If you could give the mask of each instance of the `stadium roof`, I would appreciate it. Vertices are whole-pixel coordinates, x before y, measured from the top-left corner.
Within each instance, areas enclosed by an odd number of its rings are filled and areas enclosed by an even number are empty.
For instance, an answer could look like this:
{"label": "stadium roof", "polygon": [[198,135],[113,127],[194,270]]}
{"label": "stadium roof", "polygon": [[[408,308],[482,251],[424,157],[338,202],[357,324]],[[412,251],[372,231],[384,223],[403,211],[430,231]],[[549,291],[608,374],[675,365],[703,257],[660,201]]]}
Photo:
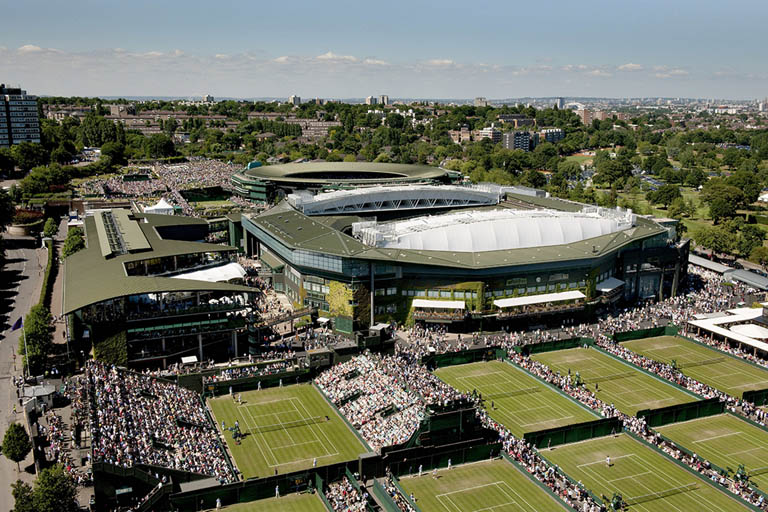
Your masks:
{"label": "stadium roof", "polygon": [[422,165],[364,162],[310,162],[308,163],[293,163],[256,167],[244,170],[239,173],[252,178],[278,182],[307,183],[324,183],[332,184],[340,182],[357,181],[365,182],[434,180],[445,176],[448,171],[437,167]]}
{"label": "stadium roof", "polygon": [[578,213],[553,210],[512,210],[506,209],[465,211],[435,216],[424,216],[402,221],[380,224],[372,221],[353,224],[353,234],[359,236],[365,244],[382,248],[393,248],[464,252],[483,252],[569,244],[631,228],[634,223],[634,216],[629,212],[590,207]]}
{"label": "stadium roof", "polygon": [[733,269],[727,266],[704,258],[693,254],[689,254],[689,263],[696,265],[715,272],[721,274]]}
{"label": "stadium roof", "polygon": [[[435,266],[471,268],[488,268],[559,261],[584,260],[598,258],[633,242],[664,233],[666,229],[651,220],[638,216],[634,227],[568,244],[507,250],[494,250],[482,252],[436,251],[431,250],[370,247],[331,226],[333,222],[326,217],[309,217],[299,212],[285,201],[260,214],[244,214],[243,216],[291,249],[304,250],[344,257]],[[580,211],[585,205],[557,199],[508,194],[508,198],[535,206],[565,211]]]}
{"label": "stadium roof", "polygon": [[178,224],[190,224],[184,217],[157,215],[137,216],[135,217],[148,222],[136,222],[128,219],[138,228],[151,248],[142,252],[118,254],[110,258],[103,257],[95,217],[87,217],[84,224],[87,237],[87,247],[64,260],[64,313],[70,313],[86,306],[106,300],[130,295],[179,291],[204,291],[215,290],[239,292],[252,292],[253,288],[225,283],[218,283],[166,277],[127,276],[123,263],[147,259],[196,253],[232,251],[237,249],[229,246],[161,239],[154,228],[156,224],[155,219],[159,217],[163,218],[163,225],[172,225],[171,220],[179,220]]}

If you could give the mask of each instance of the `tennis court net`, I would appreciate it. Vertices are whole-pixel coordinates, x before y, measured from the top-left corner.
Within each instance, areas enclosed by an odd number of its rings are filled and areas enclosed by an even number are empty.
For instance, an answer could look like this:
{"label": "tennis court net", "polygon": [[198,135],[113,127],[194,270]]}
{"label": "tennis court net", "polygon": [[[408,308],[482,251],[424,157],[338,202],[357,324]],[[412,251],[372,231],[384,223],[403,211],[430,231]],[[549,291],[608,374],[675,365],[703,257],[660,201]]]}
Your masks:
{"label": "tennis court net", "polygon": [[261,433],[273,431],[284,430],[305,426],[321,423],[328,421],[328,417],[324,416],[316,416],[292,421],[263,425],[258,425],[249,429],[250,432],[255,433]]}
{"label": "tennis court net", "polygon": [[483,399],[498,399],[508,397],[526,395],[528,394],[540,392],[540,388],[536,387],[527,388],[510,391],[506,392],[484,395]]}
{"label": "tennis court net", "polygon": [[637,496],[627,498],[624,500],[627,505],[634,505],[668,497],[674,495],[692,491],[699,488],[699,483],[692,483],[686,485],[673,488],[658,492],[655,492]]}
{"label": "tennis court net", "polygon": [[586,379],[586,382],[591,383],[597,383],[601,382],[614,380],[636,376],[638,372],[632,371],[628,371],[630,372],[625,372],[607,375],[594,378],[590,379]]}
{"label": "tennis court net", "polygon": [[681,369],[700,366],[705,365],[715,364],[716,363],[721,362],[727,358],[723,357],[715,357],[717,358],[705,359],[707,360],[696,361],[688,363],[680,364],[677,366]]}
{"label": "tennis court net", "polygon": [[763,474],[768,473],[768,466],[762,466],[748,471],[749,475],[752,476],[762,475]]}

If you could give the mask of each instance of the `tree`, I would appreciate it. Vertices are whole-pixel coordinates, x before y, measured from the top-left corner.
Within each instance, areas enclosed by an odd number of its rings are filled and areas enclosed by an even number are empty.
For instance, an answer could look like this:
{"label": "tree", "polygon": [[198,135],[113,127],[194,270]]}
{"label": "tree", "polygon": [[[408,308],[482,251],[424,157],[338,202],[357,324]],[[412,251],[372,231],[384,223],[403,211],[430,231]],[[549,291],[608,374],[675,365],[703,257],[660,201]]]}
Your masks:
{"label": "tree", "polygon": [[11,223],[15,212],[11,195],[4,189],[0,189],[0,230],[1,232],[3,227]]}
{"label": "tree", "polygon": [[79,251],[85,248],[85,243],[83,237],[83,233],[82,229],[77,227],[70,230],[67,234],[64,245],[62,249],[62,257],[66,258]]}
{"label": "tree", "polygon": [[127,162],[125,156],[125,147],[123,144],[116,142],[106,142],[101,148],[101,154],[102,158],[108,158],[111,165],[123,165]]}
{"label": "tree", "polygon": [[667,184],[660,187],[655,191],[650,192],[645,196],[649,202],[653,204],[662,204],[666,209],[675,199],[682,198],[679,187],[678,185]]}
{"label": "tree", "polygon": [[30,309],[29,313],[25,317],[23,323],[24,335],[19,341],[19,353],[24,355],[24,360],[29,369],[30,374],[37,374],[43,370],[48,356],[51,350],[53,342],[52,329],[51,327],[52,319],[50,312],[43,304],[38,303]]}
{"label": "tree", "polygon": [[15,161],[12,153],[10,148],[0,148],[0,172],[5,172],[9,173],[13,171],[15,166]]}
{"label": "tree", "polygon": [[36,482],[33,492],[33,499],[36,512],[73,512],[79,509],[76,503],[77,487],[75,481],[60,463],[53,466],[42,470]]}
{"label": "tree", "polygon": [[146,157],[151,158],[163,158],[173,156],[175,153],[175,147],[171,139],[165,135],[161,134],[154,134],[144,141],[144,148]]}
{"label": "tree", "polygon": [[43,234],[46,237],[52,237],[56,234],[58,230],[58,226],[55,220],[50,216],[46,221],[44,225]]}
{"label": "tree", "polygon": [[2,450],[3,455],[10,460],[17,463],[17,470],[20,470],[19,464],[30,452],[32,448],[32,444],[26,431],[22,425],[14,422],[9,425],[7,430],[3,439]]}
{"label": "tree", "polygon": [[710,227],[703,227],[696,232],[693,237],[697,244],[710,249],[717,253],[732,253],[737,243],[737,235],[721,226],[712,226]]}
{"label": "tree", "polygon": [[47,164],[49,160],[49,154],[42,145],[27,142],[23,142],[12,147],[11,152],[16,165],[26,172],[35,167]]}
{"label": "tree", "polygon": [[736,214],[737,206],[733,203],[724,198],[716,198],[711,201],[709,210],[712,221],[716,224],[721,220],[731,218]]}
{"label": "tree", "polygon": [[762,246],[763,245],[753,248],[753,249],[749,256],[750,261],[760,264],[764,268],[766,267],[766,263],[768,263],[768,247]]}
{"label": "tree", "polygon": [[18,480],[11,484],[12,492],[14,499],[14,507],[12,512],[37,512],[34,503],[33,489],[30,485],[20,480]]}
{"label": "tree", "polygon": [[765,230],[755,225],[746,224],[741,227],[738,245],[739,253],[745,257],[749,257],[755,248],[762,246],[766,236]]}

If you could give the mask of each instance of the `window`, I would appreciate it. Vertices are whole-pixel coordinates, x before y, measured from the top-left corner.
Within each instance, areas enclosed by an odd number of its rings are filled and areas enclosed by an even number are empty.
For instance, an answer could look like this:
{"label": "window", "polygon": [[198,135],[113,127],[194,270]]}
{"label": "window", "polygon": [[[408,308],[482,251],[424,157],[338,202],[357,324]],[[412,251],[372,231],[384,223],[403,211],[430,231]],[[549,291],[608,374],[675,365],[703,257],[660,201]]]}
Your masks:
{"label": "window", "polygon": [[517,294],[520,295],[524,294],[526,290],[524,289],[526,288],[518,288],[517,290]]}
{"label": "window", "polygon": [[397,288],[395,287],[390,287],[392,288],[387,288],[387,295],[389,296],[396,295],[397,291]]}
{"label": "window", "polygon": [[478,292],[475,291],[471,292],[471,294],[472,298],[477,299],[478,297]]}
{"label": "window", "polygon": [[567,280],[569,276],[565,273],[557,273],[550,275],[549,280],[550,281],[560,281]]}
{"label": "window", "polygon": [[527,293],[534,293],[536,291],[536,287],[534,286],[530,286],[526,289]]}
{"label": "window", "polygon": [[504,295],[506,296],[510,296],[514,294],[514,290],[512,289],[507,289],[504,291]]}
{"label": "window", "polygon": [[402,290],[401,293],[402,296],[409,296],[407,295],[412,294],[412,291],[406,290]]}
{"label": "window", "polygon": [[465,292],[463,291],[454,291],[454,297],[457,299],[464,299],[465,297]]}
{"label": "window", "polygon": [[544,292],[546,290],[546,286],[545,285],[541,285],[536,288],[537,293],[538,292]]}
{"label": "window", "polygon": [[554,284],[549,284],[547,287],[547,291],[550,292],[551,292],[555,291],[556,287],[556,285]]}
{"label": "window", "polygon": [[451,291],[449,290],[441,290],[440,293],[440,297],[443,298],[451,298]]}
{"label": "window", "polygon": [[385,294],[385,289],[381,288],[375,290],[375,296],[384,296]]}
{"label": "window", "polygon": [[486,291],[484,295],[486,297],[484,298],[488,298],[492,297],[492,292],[488,291]]}
{"label": "window", "polygon": [[568,285],[569,288],[573,289],[578,287],[578,283],[576,282],[570,282]]}
{"label": "window", "polygon": [[432,298],[436,298],[439,297],[439,291],[437,290],[429,290],[427,296]]}
{"label": "window", "polygon": [[524,285],[528,284],[527,283],[527,279],[524,277],[517,277],[519,278],[515,278],[507,280],[506,283],[507,286]]}

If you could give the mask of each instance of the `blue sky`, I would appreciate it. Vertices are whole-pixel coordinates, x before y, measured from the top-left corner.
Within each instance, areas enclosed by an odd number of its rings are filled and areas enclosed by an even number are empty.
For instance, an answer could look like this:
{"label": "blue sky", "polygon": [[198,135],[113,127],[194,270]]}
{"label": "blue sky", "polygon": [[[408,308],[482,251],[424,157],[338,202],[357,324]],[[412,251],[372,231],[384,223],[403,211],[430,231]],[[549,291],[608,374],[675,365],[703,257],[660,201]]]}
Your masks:
{"label": "blue sky", "polygon": [[458,98],[481,96],[493,98],[529,96],[673,96],[719,98],[761,98],[768,95],[768,32],[764,27],[768,14],[768,2],[658,1],[461,1],[428,2],[419,0],[379,2],[343,1],[276,1],[76,0],[25,0],[21,9],[17,0],[0,0],[0,80],[25,87],[30,93],[70,95],[201,95],[245,97],[299,95],[303,97],[359,97],[382,94],[398,97]]}

